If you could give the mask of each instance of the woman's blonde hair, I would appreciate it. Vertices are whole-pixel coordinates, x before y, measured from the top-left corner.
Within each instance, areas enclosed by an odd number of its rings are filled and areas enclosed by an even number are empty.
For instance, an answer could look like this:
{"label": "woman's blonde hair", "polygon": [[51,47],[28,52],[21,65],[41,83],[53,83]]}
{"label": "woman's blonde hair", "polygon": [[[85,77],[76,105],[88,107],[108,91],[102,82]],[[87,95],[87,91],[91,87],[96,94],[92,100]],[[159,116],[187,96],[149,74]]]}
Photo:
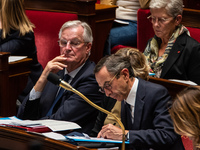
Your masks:
{"label": "woman's blonde hair", "polygon": [[128,48],[123,48],[119,49],[116,53],[121,55],[125,57],[129,57],[130,58],[130,62],[135,76],[138,77],[139,77],[146,80],[148,75],[149,75],[149,67],[148,67],[146,59],[143,53],[138,50],[139,49],[134,48],[126,47]]}
{"label": "woman's blonde hair", "polygon": [[24,5],[24,0],[0,0],[0,17],[2,25],[2,39],[6,38],[6,35],[9,34],[11,29],[15,30],[19,30],[20,34],[22,36],[31,31],[33,32],[33,28],[35,27],[30,21],[26,15]]}
{"label": "woman's blonde hair", "polygon": [[187,136],[191,139],[192,139],[194,147],[196,147],[197,150],[200,150],[200,86],[189,86],[177,95],[172,104],[172,106],[169,111],[172,119],[174,123],[175,132],[181,135],[183,135]]}

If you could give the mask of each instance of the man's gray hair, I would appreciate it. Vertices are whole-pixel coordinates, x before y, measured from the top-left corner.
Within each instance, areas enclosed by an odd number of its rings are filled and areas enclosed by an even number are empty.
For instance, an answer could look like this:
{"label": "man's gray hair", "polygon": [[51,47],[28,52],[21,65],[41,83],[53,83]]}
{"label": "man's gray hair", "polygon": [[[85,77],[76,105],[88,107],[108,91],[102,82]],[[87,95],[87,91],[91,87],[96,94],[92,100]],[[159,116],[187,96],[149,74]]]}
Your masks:
{"label": "man's gray hair", "polygon": [[[131,66],[130,59],[129,57],[125,57],[119,54],[113,54],[110,56],[106,56],[101,59],[97,64],[95,67],[94,72],[94,73],[98,73],[102,68],[103,67],[105,66],[110,74],[114,75],[118,73],[120,73],[121,70],[125,68],[127,68],[129,71],[130,77],[135,77],[135,76],[133,72],[133,70]],[[116,77],[118,77],[117,75]]]}
{"label": "man's gray hair", "polygon": [[79,20],[72,20],[74,21],[69,21],[63,24],[59,32],[59,40],[61,37],[61,35],[64,29],[68,28],[72,28],[80,26],[82,26],[84,30],[83,37],[84,42],[88,42],[91,43],[93,42],[93,38],[92,31],[89,25],[85,22],[83,22]]}
{"label": "man's gray hair", "polygon": [[169,15],[175,18],[176,17],[178,16],[176,15],[182,15],[183,9],[183,1],[181,0],[151,0],[150,5],[149,4],[150,9],[156,9],[165,8],[168,14]]}

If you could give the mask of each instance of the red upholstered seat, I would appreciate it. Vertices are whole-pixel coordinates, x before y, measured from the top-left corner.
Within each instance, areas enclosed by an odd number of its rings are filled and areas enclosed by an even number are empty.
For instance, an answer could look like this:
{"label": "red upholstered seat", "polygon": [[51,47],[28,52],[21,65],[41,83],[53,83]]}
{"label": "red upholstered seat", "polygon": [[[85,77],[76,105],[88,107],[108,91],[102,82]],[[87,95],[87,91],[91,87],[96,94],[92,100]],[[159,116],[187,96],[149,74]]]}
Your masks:
{"label": "red upholstered seat", "polygon": [[37,47],[38,57],[38,59],[42,66],[45,67],[48,61],[52,59],[60,53],[58,43],[58,34],[61,27],[64,23],[70,20],[77,20],[78,18],[76,14],[72,14],[56,12],[39,11],[31,10],[26,10],[26,13],[29,18],[31,21],[36,27],[34,30],[36,47]]}
{"label": "red upholstered seat", "polygon": [[192,142],[189,138],[185,136],[181,136],[181,137],[185,150],[193,150],[193,146]]}
{"label": "red upholstered seat", "polygon": [[112,55],[113,54],[119,50],[119,49],[127,47],[131,47],[130,46],[118,45],[116,46],[114,46],[111,51]]}
{"label": "red upholstered seat", "polygon": [[138,10],[137,19],[138,19],[137,24],[137,48],[142,52],[143,52],[149,39],[154,36],[154,33],[151,22],[146,18],[149,16],[150,16],[150,10],[148,9],[140,9]]}
{"label": "red upholstered seat", "polygon": [[189,31],[192,38],[193,38],[199,42],[200,42],[200,29],[198,28],[191,27],[187,27],[187,28]]}

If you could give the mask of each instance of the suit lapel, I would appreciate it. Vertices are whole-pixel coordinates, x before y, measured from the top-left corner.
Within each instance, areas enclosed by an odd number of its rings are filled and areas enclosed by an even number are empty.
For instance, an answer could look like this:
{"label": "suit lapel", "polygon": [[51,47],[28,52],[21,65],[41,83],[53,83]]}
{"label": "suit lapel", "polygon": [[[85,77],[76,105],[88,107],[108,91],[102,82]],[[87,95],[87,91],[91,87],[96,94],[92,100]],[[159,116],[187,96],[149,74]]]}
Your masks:
{"label": "suit lapel", "polygon": [[75,82],[79,79],[81,75],[83,75],[85,71],[88,67],[89,65],[90,67],[90,62],[88,59],[83,66],[75,76],[72,80],[70,84],[73,88],[75,86],[73,86]]}
{"label": "suit lapel", "polygon": [[[145,85],[145,81],[140,79],[141,78],[137,78],[139,79],[139,83],[136,96],[134,115],[134,120],[133,127],[130,129],[135,130],[141,129],[140,128],[140,127],[142,116],[144,114],[142,114],[144,106],[144,104],[143,100],[145,96],[145,89],[146,91]],[[121,106],[122,106],[121,111],[121,118],[123,125],[124,123],[125,129],[128,129],[128,123],[127,119],[129,119],[126,113],[124,101],[122,101]]]}
{"label": "suit lapel", "polygon": [[164,65],[162,69],[161,76],[159,77],[164,78],[167,73],[169,70],[173,65],[179,57],[184,49],[184,48],[186,41],[185,42],[186,37],[185,39],[183,38],[185,33],[184,34],[179,36],[176,40],[168,56],[168,57],[164,63]]}
{"label": "suit lapel", "polygon": [[145,81],[140,79],[141,78],[137,78],[139,79],[139,81],[136,97],[135,105],[134,109],[135,107],[134,112],[134,120],[133,129],[135,130],[140,129],[140,126],[143,113],[144,103],[143,98],[144,100],[146,88],[145,87]]}

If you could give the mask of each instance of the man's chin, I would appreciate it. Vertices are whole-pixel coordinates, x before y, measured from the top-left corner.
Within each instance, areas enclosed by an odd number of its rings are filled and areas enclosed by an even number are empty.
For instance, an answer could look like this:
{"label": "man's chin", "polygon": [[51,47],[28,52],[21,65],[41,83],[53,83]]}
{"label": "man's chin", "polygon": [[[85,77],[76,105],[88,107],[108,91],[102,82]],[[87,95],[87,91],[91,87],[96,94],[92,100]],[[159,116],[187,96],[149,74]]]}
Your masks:
{"label": "man's chin", "polygon": [[121,97],[115,96],[110,97],[118,101],[122,101],[124,100],[119,98]]}

